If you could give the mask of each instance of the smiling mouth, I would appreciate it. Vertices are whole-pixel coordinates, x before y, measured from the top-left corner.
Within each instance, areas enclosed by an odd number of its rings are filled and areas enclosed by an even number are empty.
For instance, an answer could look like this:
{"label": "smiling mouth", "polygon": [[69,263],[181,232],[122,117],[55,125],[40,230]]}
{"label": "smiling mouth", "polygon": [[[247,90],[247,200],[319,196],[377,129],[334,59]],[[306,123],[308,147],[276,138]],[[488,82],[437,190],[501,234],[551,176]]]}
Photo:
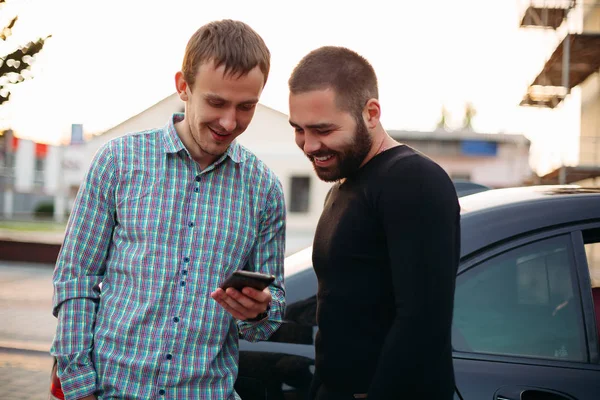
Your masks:
{"label": "smiling mouth", "polygon": [[209,128],[214,134],[219,136],[222,137],[226,137],[230,135],[230,133],[222,133],[215,130],[210,127]]}
{"label": "smiling mouth", "polygon": [[333,161],[333,159],[335,156],[335,154],[327,154],[329,155],[319,156],[310,156],[310,158],[312,162],[316,167],[320,167],[325,168],[330,165]]}

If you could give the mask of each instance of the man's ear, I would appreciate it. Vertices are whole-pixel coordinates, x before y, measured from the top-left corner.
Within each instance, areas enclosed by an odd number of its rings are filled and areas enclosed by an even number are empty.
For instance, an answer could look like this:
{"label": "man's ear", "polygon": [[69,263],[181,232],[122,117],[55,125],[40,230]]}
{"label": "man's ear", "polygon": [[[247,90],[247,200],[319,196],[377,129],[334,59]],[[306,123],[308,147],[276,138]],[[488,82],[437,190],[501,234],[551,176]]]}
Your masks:
{"label": "man's ear", "polygon": [[381,115],[381,110],[379,101],[373,98],[368,100],[363,110],[363,118],[366,125],[368,129],[374,129],[379,124]]}
{"label": "man's ear", "polygon": [[187,101],[188,99],[188,85],[184,78],[183,72],[179,71],[175,74],[175,79],[176,89],[181,100],[183,101]]}

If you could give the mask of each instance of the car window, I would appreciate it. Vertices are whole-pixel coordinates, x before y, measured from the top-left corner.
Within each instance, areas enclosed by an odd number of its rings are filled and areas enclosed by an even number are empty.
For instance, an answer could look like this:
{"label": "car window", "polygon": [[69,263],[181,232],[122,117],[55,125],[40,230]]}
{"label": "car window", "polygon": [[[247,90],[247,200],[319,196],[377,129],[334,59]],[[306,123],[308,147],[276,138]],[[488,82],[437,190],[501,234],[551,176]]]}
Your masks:
{"label": "car window", "polygon": [[590,276],[591,288],[592,296],[594,305],[596,328],[598,335],[598,340],[600,343],[600,228],[583,231],[583,235],[588,267]]}
{"label": "car window", "polygon": [[587,261],[589,269],[592,288],[600,288],[600,228],[597,229],[589,230],[583,232]]}
{"label": "car window", "polygon": [[472,352],[578,361],[586,361],[584,331],[571,258],[569,254],[569,236],[561,236],[528,244],[489,259],[467,270],[457,277],[453,331],[453,345],[455,350]]}

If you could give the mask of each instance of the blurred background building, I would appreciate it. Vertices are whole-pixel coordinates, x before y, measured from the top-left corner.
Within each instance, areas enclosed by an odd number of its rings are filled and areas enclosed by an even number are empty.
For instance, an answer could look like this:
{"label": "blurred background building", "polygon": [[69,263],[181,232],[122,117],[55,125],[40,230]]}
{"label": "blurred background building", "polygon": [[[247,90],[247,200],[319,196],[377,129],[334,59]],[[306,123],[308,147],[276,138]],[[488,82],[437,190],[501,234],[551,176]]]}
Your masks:
{"label": "blurred background building", "polygon": [[[183,104],[175,93],[99,135],[84,136],[82,125],[73,124],[70,143],[62,146],[43,145],[26,140],[15,139],[10,131],[3,135],[3,154],[1,174],[2,210],[4,218],[27,219],[39,214],[40,209],[47,211],[58,221],[65,220],[92,159],[99,148],[110,140],[128,133],[164,126],[173,112],[183,112]],[[287,210],[288,242],[287,247],[289,252],[299,249],[311,241],[330,184],[321,181],[316,177],[311,164],[295,144],[293,130],[289,124],[287,115],[259,103],[254,118],[245,133],[238,138],[239,142],[251,150],[275,172],[281,180],[286,198]],[[529,164],[529,142],[523,135],[493,134],[476,133],[471,129],[454,130],[439,129],[429,132],[390,130],[390,135],[400,142],[410,145],[437,161],[453,179],[475,181],[490,187],[519,186],[532,173]]]}
{"label": "blurred background building", "polygon": [[520,186],[531,177],[532,171],[529,164],[530,141],[521,134],[490,134],[478,133],[468,129],[462,129],[450,131],[438,129],[430,132],[416,131],[390,130],[388,132],[393,138],[418,150],[433,159],[443,167],[453,180],[462,180],[475,182],[493,188]]}
{"label": "blurred background building", "polygon": [[533,80],[520,104],[526,106],[558,108],[574,87],[579,87],[581,94],[581,127],[579,145],[579,165],[564,165],[537,179],[536,183],[550,184],[563,183],[577,183],[583,185],[596,186],[600,185],[600,6],[600,0],[528,0],[521,2],[524,6],[521,27],[525,29],[545,29],[557,37],[557,44],[539,73]]}
{"label": "blurred background building", "polygon": [[0,208],[4,217],[14,217],[31,215],[39,205],[52,204],[55,191],[50,184],[54,179],[53,174],[58,174],[58,166],[47,160],[56,158],[58,147],[17,138],[11,130],[5,130],[0,135]]}

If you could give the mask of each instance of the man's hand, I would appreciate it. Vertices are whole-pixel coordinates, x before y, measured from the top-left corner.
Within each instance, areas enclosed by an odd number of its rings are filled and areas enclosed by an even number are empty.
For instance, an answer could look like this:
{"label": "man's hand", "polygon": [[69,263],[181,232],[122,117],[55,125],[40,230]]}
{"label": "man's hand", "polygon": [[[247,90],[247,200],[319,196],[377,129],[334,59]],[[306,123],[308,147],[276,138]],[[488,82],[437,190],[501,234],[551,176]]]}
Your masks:
{"label": "man's hand", "polygon": [[211,297],[230,313],[234,317],[240,320],[252,319],[256,317],[260,314],[266,311],[272,299],[270,291],[268,287],[261,291],[246,286],[241,292],[233,288],[228,288],[224,290],[220,288],[211,293]]}

